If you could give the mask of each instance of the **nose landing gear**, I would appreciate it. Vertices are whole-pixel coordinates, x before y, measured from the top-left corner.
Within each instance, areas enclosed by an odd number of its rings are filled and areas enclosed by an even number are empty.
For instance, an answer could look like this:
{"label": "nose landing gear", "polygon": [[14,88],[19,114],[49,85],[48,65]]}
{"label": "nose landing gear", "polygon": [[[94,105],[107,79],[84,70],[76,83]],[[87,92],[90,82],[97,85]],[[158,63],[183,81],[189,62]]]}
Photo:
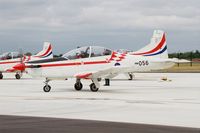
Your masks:
{"label": "nose landing gear", "polygon": [[75,90],[79,91],[82,90],[83,86],[80,80],[81,79],[77,79],[75,84],[74,85]]}

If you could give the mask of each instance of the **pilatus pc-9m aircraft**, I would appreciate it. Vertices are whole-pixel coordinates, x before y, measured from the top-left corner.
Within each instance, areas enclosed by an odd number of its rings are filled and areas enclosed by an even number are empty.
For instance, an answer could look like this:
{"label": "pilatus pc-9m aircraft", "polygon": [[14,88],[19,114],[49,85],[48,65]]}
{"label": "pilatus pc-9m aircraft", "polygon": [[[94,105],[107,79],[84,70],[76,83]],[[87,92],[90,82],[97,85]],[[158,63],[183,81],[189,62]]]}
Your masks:
{"label": "pilatus pc-9m aircraft", "polygon": [[31,75],[35,77],[45,77],[45,85],[42,89],[46,92],[49,92],[51,90],[51,86],[47,83],[52,80],[60,79],[64,80],[67,78],[75,78],[76,80],[74,86],[75,90],[80,90],[84,87],[80,80],[84,79],[91,80],[90,89],[94,92],[98,91],[100,87],[98,80],[100,78],[112,78],[121,73],[156,70],[161,69],[165,69],[173,66],[176,61],[168,58],[167,53],[167,47],[165,37],[165,33],[162,31],[158,31],[154,32],[160,37],[160,40],[156,40],[154,41],[159,42],[158,45],[150,46],[132,54],[117,53],[107,48],[102,47],[98,46],[87,46],[79,48],[72,50],[65,54],[60,58],[55,59],[51,59],[40,61],[32,61],[16,65],[14,68],[21,71],[25,70]]}
{"label": "pilatus pc-9m aircraft", "polygon": [[26,62],[36,60],[42,60],[46,59],[53,58],[52,47],[50,43],[49,42],[45,42],[43,48],[43,50],[37,54],[32,56],[26,56],[19,52],[8,52],[1,55],[0,56],[0,79],[3,79],[3,73],[16,73],[15,75],[16,79],[20,79],[22,75],[22,73],[25,71],[20,71],[13,68],[16,65],[23,62],[23,63]]}

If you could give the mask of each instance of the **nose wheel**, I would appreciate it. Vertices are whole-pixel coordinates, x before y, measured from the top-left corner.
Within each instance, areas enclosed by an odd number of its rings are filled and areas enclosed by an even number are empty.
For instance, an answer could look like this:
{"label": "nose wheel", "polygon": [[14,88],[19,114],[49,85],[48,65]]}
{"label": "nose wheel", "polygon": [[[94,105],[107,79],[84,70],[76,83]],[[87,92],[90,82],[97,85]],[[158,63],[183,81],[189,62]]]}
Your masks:
{"label": "nose wheel", "polygon": [[83,86],[81,82],[79,83],[75,83],[74,86],[75,90],[79,91],[82,90]]}
{"label": "nose wheel", "polygon": [[74,85],[75,90],[79,91],[82,90],[83,86],[83,85],[80,80],[81,79],[77,79],[75,84]]}

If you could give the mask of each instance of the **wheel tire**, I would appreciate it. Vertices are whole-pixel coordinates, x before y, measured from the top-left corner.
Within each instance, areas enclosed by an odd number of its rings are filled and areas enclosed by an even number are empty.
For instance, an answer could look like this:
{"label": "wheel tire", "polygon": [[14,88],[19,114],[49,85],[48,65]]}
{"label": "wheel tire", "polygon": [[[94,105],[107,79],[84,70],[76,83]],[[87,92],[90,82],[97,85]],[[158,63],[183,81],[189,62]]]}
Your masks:
{"label": "wheel tire", "polygon": [[0,74],[0,79],[3,79],[3,74]]}
{"label": "wheel tire", "polygon": [[100,89],[99,88],[98,89],[94,83],[93,83],[91,84],[90,85],[90,89],[92,92],[96,92]]}
{"label": "wheel tire", "polygon": [[21,79],[21,78],[20,74],[17,74],[15,75],[16,79]]}
{"label": "wheel tire", "polygon": [[97,80],[99,83],[102,79],[101,78],[97,78]]}
{"label": "wheel tire", "polygon": [[43,88],[44,92],[50,92],[51,88],[51,86],[49,85],[45,85]]}
{"label": "wheel tire", "polygon": [[82,90],[83,86],[81,82],[77,82],[79,83],[75,83],[74,86],[75,90],[79,91]]}

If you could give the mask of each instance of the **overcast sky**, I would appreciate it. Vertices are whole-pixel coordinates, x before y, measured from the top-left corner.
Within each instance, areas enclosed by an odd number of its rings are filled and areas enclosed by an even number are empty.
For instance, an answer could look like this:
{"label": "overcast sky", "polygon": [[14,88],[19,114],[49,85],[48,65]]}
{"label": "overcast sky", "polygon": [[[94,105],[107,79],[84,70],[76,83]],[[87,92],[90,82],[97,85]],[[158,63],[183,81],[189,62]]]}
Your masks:
{"label": "overcast sky", "polygon": [[24,48],[24,51],[36,52],[41,49],[44,41],[50,41],[53,45],[55,53],[64,53],[71,49],[75,48],[76,46],[93,45],[99,45],[114,49],[124,48],[125,49],[136,50],[142,47],[148,43],[154,29],[161,29],[167,32],[167,37],[168,51],[170,52],[200,50],[200,0],[0,0],[0,53],[8,51],[15,51],[20,48]]}

